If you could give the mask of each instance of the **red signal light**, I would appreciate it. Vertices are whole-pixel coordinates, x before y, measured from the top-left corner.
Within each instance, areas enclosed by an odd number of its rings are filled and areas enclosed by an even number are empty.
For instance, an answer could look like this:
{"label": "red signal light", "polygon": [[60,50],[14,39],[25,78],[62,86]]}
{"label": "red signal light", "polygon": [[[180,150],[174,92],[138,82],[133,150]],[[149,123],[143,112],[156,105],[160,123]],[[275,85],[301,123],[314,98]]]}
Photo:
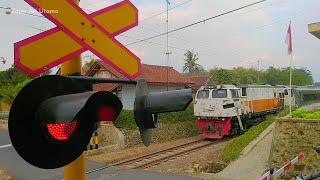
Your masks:
{"label": "red signal light", "polygon": [[103,106],[105,107],[100,107],[102,108],[98,109],[98,113],[97,115],[98,121],[102,122],[109,121],[114,121],[115,119],[115,112],[113,108],[111,107]]}
{"label": "red signal light", "polygon": [[77,121],[74,121],[70,123],[58,124],[48,124],[46,125],[49,133],[55,140],[64,141],[68,140],[75,131],[77,127]]}

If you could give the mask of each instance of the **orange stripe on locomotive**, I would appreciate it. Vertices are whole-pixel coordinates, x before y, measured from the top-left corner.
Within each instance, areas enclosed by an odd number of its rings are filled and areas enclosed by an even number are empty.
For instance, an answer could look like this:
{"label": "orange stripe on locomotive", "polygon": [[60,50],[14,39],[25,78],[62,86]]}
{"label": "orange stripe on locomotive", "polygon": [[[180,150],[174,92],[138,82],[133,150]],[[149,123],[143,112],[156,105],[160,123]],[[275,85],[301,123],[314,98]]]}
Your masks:
{"label": "orange stripe on locomotive", "polygon": [[277,98],[272,98],[270,99],[262,99],[246,100],[242,100],[242,105],[247,106],[249,109],[250,107],[251,112],[255,113],[257,112],[261,112],[271,110],[277,108],[279,104],[279,99]]}

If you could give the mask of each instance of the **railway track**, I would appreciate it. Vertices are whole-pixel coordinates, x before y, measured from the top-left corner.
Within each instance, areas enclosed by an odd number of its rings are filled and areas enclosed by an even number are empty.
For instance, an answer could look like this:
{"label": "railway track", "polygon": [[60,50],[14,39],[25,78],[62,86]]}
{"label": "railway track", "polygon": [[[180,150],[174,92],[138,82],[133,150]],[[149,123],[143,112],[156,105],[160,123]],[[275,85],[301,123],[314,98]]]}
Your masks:
{"label": "railway track", "polygon": [[124,167],[128,169],[146,169],[150,167],[154,166],[166,161],[174,159],[180,156],[188,154],[212,145],[215,145],[222,142],[229,140],[229,138],[222,139],[220,140],[210,141],[204,140],[201,138],[195,140],[179,145],[147,154],[137,157],[125,160],[111,164],[107,166],[101,167],[87,172],[87,174],[93,173],[102,170],[112,167],[116,166],[120,166]]}
{"label": "railway track", "polygon": [[167,161],[178,157],[201,149],[212,145],[213,145],[226,140],[211,141],[207,141],[202,139],[198,139],[187,143],[172,147],[152,153],[148,154],[138,157],[126,160],[112,164],[111,166],[123,166],[130,169],[145,169]]}

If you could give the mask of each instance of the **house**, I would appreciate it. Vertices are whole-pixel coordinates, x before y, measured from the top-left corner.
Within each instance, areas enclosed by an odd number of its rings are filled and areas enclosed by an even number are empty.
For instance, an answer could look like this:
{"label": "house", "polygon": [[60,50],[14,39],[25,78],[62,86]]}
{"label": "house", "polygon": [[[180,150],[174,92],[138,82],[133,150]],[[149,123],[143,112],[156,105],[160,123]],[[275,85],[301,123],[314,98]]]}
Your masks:
{"label": "house", "polygon": [[[147,82],[148,86],[149,92],[161,92],[167,90],[167,72],[168,74],[169,86],[169,90],[176,90],[188,88],[194,83],[190,79],[183,76],[177,71],[171,67],[163,66],[152,65],[142,64],[140,76],[137,78],[142,78]],[[132,110],[134,106],[135,92],[135,85],[102,83],[101,84],[97,84],[93,86],[93,91],[107,91],[114,92],[121,100],[125,109]],[[86,76],[101,78],[113,78],[126,79],[124,76],[108,65],[98,61],[89,69],[85,75]]]}
{"label": "house", "polygon": [[200,87],[206,85],[206,84],[209,80],[209,76],[205,75],[201,75],[203,76],[191,76],[189,77],[194,84],[191,85],[192,91],[194,95]]}

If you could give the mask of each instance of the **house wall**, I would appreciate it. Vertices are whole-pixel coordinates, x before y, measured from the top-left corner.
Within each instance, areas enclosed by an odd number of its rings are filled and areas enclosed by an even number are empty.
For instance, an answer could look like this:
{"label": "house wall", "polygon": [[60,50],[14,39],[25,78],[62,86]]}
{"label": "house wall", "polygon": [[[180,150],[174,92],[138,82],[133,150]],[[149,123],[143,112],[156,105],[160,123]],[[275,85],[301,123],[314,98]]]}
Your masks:
{"label": "house wall", "polygon": [[109,71],[103,70],[99,70],[101,71],[97,71],[94,75],[95,78],[114,78],[114,77]]}
{"label": "house wall", "polygon": [[[129,110],[133,110],[134,106],[135,94],[135,86],[133,85],[122,85],[122,96],[121,100],[123,104],[123,109]],[[162,92],[167,90],[166,85],[157,85],[149,84],[148,87],[149,92]],[[184,89],[184,87],[183,85],[177,86],[178,85],[173,85],[169,87],[169,90],[175,90]]]}

